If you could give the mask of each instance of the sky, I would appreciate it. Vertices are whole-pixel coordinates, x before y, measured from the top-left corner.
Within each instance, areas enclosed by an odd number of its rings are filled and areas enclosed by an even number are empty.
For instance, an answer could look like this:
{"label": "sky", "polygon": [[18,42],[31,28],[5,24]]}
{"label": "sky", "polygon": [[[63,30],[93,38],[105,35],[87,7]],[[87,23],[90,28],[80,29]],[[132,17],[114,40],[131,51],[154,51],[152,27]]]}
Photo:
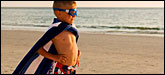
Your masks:
{"label": "sky", "polygon": [[[77,3],[77,7],[164,7],[164,1],[76,1]],[[1,1],[1,7],[52,7],[53,1]]]}

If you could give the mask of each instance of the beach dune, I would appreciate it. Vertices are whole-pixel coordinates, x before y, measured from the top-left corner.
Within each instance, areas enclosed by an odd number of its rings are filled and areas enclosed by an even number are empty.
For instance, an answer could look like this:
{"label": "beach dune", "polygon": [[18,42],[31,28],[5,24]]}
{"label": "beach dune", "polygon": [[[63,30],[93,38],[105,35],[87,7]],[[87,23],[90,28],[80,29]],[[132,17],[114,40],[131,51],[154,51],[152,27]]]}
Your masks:
{"label": "beach dune", "polygon": [[[80,33],[80,37],[78,42],[78,46],[82,53],[82,55],[80,61],[80,66],[77,71],[78,74],[164,74],[164,37],[144,36],[139,36],[121,35],[101,34]],[[45,32],[33,31],[13,30],[1,30],[1,73],[4,74],[11,74],[22,59],[25,55],[40,38],[44,33]]]}

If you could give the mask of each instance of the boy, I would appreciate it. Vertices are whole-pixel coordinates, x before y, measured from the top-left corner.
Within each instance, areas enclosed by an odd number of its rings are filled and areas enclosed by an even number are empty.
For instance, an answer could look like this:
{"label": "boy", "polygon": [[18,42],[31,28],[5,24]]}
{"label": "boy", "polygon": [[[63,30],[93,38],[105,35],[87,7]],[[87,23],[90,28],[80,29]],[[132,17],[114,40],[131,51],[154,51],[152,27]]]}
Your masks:
{"label": "boy", "polygon": [[[23,74],[27,74],[31,73],[38,74],[45,74],[43,73],[50,74],[75,74],[76,72],[76,65],[80,66],[79,65],[79,61],[81,53],[80,50],[79,51],[76,43],[78,39],[78,33],[73,23],[75,18],[77,14],[76,6],[76,2],[74,1],[54,1],[53,7],[55,16],[57,17],[57,19],[55,18],[53,23],[45,34],[36,44],[29,52],[26,56],[21,62],[13,74],[18,74],[16,73]],[[47,40],[49,38],[49,39],[51,40]],[[69,10],[68,12],[66,11]],[[43,43],[42,45],[40,44]],[[49,37],[51,37],[50,39]],[[24,64],[25,63],[27,64]]]}

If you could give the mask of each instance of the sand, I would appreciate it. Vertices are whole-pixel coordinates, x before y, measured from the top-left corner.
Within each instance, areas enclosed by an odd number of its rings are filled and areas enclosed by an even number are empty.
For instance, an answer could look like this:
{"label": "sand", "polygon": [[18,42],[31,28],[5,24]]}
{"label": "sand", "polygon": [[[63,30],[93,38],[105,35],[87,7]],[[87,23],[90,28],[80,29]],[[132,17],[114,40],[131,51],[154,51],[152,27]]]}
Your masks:
{"label": "sand", "polygon": [[[80,33],[80,37],[78,42],[78,46],[82,53],[81,59],[80,62],[80,66],[77,71],[78,74],[164,74],[164,37],[144,36],[134,36],[124,35],[98,34],[94,34]],[[43,34],[45,32],[33,31],[12,30],[1,30],[1,73],[4,74],[11,74],[24,56],[28,51],[36,42]]]}

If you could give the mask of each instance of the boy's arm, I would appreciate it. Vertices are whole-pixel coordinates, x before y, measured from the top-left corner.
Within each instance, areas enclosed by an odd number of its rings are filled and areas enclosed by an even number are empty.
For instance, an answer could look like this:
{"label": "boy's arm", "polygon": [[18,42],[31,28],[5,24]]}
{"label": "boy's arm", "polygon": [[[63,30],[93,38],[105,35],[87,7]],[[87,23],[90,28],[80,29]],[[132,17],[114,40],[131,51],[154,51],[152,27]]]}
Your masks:
{"label": "boy's arm", "polygon": [[78,65],[79,68],[80,63],[79,62],[81,54],[81,52],[82,51],[78,50],[77,62],[76,64]]}
{"label": "boy's arm", "polygon": [[65,63],[66,61],[66,57],[65,57],[62,55],[61,54],[57,55],[52,54],[47,52],[47,51],[42,48],[44,47],[42,47],[36,52],[39,54],[51,60],[56,61],[61,63]]}

